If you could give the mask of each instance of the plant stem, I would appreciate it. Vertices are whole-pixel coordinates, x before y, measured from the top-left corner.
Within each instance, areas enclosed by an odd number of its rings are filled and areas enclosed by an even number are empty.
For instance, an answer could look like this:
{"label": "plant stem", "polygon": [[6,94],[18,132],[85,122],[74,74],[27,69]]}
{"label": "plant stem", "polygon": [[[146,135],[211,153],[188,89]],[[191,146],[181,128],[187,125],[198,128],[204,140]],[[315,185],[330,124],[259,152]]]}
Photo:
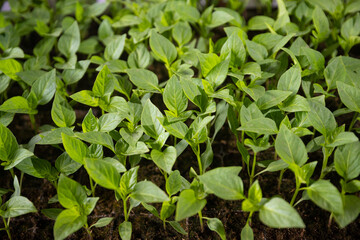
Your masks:
{"label": "plant stem", "polygon": [[203,223],[203,219],[201,210],[198,212],[199,218],[201,229],[202,233],[204,228]]}
{"label": "plant stem", "polygon": [[93,238],[91,234],[91,232],[89,228],[87,222],[85,226],[86,227],[84,227],[87,233],[90,240],[93,240]]}
{"label": "plant stem", "polygon": [[13,168],[12,168],[9,170],[13,179],[15,178],[15,174]]}
{"label": "plant stem", "polygon": [[20,181],[20,190],[21,192],[23,180],[24,172],[21,172]]}
{"label": "plant stem", "polygon": [[3,219],[5,229],[7,233],[9,239],[11,240],[12,239],[9,229],[9,225],[6,221],[5,218],[1,218]]}
{"label": "plant stem", "polygon": [[[321,172],[320,179],[324,178],[326,174],[325,175],[325,170],[327,166],[329,156],[330,156],[332,151],[331,148],[324,147],[324,154],[322,167]],[[329,154],[328,152],[329,150]]]}
{"label": "plant stem", "polygon": [[251,211],[247,219],[246,225],[247,224],[251,223],[252,215],[253,215],[253,211]]}
{"label": "plant stem", "polygon": [[299,182],[297,175],[296,178],[296,189],[290,203],[290,204],[292,207],[295,201],[297,196],[300,189],[300,184],[301,186],[300,180]]}
{"label": "plant stem", "polygon": [[36,134],[38,131],[36,123],[35,116],[33,114],[29,114],[29,116],[33,130],[35,131]]}
{"label": "plant stem", "polygon": [[89,174],[90,189],[91,187],[92,196],[95,197],[95,187],[92,179]]}
{"label": "plant stem", "polygon": [[255,151],[254,153],[253,160],[252,169],[250,177],[250,187],[252,184],[255,173],[256,161],[256,157],[257,153]]}
{"label": "plant stem", "polygon": [[200,151],[200,144],[197,145],[197,149],[198,150],[194,151],[196,155],[198,163],[199,169],[199,175],[202,175],[203,174],[203,170],[202,165]]}
{"label": "plant stem", "polygon": [[284,172],[285,172],[285,169],[281,170],[279,178],[278,187],[278,192],[280,192],[281,185]]}
{"label": "plant stem", "polygon": [[349,130],[347,131],[352,131],[353,127],[356,122],[359,115],[359,112],[356,112],[354,115],[352,120],[349,126]]}
{"label": "plant stem", "polygon": [[128,217],[127,206],[127,199],[125,199],[127,198],[123,199],[123,208],[125,221],[128,221]]}

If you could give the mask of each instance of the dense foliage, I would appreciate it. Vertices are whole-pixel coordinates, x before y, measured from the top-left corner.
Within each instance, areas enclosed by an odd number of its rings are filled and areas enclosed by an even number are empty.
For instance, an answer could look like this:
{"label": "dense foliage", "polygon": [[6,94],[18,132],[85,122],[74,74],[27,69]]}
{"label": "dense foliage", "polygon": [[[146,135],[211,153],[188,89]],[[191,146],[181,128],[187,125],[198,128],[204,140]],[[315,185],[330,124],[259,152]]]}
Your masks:
{"label": "dense foliage", "polygon": [[[10,173],[1,178],[12,178],[14,189],[0,189],[0,215],[4,221],[3,228],[11,239],[9,228],[11,218],[38,211],[55,221],[54,239],[62,239],[83,228],[91,235],[92,227],[104,227],[112,221],[111,217],[102,218],[90,226],[87,220],[99,200],[96,190],[101,187],[112,190],[124,210],[118,228],[121,239],[131,239],[132,225],[129,215],[133,208],[142,206],[164,222],[164,228],[172,227],[181,234],[187,234],[181,224],[182,220],[197,215],[202,229],[204,222],[224,240],[227,232],[220,219],[203,216],[202,210],[207,204],[207,196],[213,194],[224,200],[238,200],[242,210],[250,214],[241,234],[241,239],[253,239],[251,220],[255,213],[264,225],[275,228],[305,228],[306,226],[294,206],[301,208],[302,201],[310,201],[329,212],[330,222],[333,218],[342,229],[358,217],[360,210],[360,143],[358,138],[360,105],[360,61],[354,50],[360,42],[360,0],[277,0],[277,9],[272,9],[270,0],[262,0],[257,13],[245,20],[242,14],[246,6],[245,1],[152,1],[111,1],[100,3],[86,1],[62,0],[51,6],[47,1],[27,0],[20,1],[10,0],[11,11],[0,13],[0,158],[2,167]],[[21,195],[23,174],[48,180],[57,190],[57,194],[50,199],[51,203],[60,203],[63,208],[38,209],[31,201]],[[212,168],[213,154],[212,144],[220,132],[229,130],[242,157],[236,166]],[[271,198],[264,198],[258,176],[266,172],[279,172],[279,188],[285,170],[293,173],[295,187],[292,199],[285,199],[273,192]],[[11,123],[20,114],[28,115],[35,133],[28,143],[18,142],[11,130]],[[162,187],[151,181],[137,181],[138,171],[144,161],[152,161],[162,173],[166,184]],[[192,151],[196,164],[183,175],[174,167],[176,160],[185,151]],[[48,145],[64,152],[50,161],[38,157],[33,153],[38,145]],[[85,186],[71,178],[82,167],[88,173],[89,185]],[[45,109],[51,109],[52,123],[39,125],[37,115]],[[263,150],[272,153],[273,158],[258,162],[257,156]],[[307,156],[317,151],[323,159],[312,159]],[[86,116],[79,115],[77,109],[86,109]],[[160,208],[154,207],[153,203],[162,203]],[[244,177],[240,179],[239,172],[245,172]]]}

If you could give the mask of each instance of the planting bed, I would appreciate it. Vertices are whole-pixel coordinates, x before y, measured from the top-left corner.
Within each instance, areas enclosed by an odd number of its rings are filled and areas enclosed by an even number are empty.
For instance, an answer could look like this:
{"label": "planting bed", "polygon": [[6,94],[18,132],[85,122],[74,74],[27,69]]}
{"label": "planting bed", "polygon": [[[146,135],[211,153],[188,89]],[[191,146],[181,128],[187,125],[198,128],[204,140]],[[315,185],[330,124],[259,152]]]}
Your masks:
{"label": "planting bed", "polygon": [[103,2],[62,0],[54,2],[29,1],[9,1],[12,11],[0,13],[0,199],[0,215],[4,221],[0,225],[0,239],[291,239],[360,239],[360,179],[360,118],[360,6],[359,1],[321,0],[277,1],[277,9],[272,8],[271,1],[262,0],[254,10],[246,10],[246,4],[239,1],[114,1]]}

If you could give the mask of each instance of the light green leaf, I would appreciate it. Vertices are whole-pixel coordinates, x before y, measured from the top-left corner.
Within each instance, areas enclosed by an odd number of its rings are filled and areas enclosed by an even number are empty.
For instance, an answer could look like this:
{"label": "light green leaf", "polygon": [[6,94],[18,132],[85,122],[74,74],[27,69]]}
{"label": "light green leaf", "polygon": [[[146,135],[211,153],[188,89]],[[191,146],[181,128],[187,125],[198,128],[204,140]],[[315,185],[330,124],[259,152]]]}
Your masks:
{"label": "light green leaf", "polygon": [[286,125],[281,125],[280,130],[276,138],[275,143],[275,149],[278,155],[280,156],[282,160],[290,165],[295,163],[299,166],[301,166],[306,163],[306,162],[308,158],[306,148],[302,140],[285,126]]}
{"label": "light green leaf", "polygon": [[73,209],[66,209],[61,212],[56,219],[54,227],[54,236],[55,240],[62,240],[69,236],[71,234],[77,231],[83,227],[87,222],[87,216],[81,215],[76,211]]}
{"label": "light green leaf", "polygon": [[220,167],[209,171],[200,176],[199,175],[200,182],[204,184],[204,186],[217,196],[223,199],[228,200],[240,200],[245,198],[243,192],[243,183],[241,179],[238,175],[242,167]]}
{"label": "light green leaf", "polygon": [[309,100],[310,110],[308,114],[308,118],[313,127],[322,134],[325,135],[331,134],[335,129],[337,125],[336,121],[332,112],[327,108],[318,102],[314,100]]}
{"label": "light green leaf", "polygon": [[158,85],[158,79],[156,75],[152,72],[148,70],[144,69],[127,69],[126,71],[132,83],[136,85],[138,87],[146,90],[153,91],[160,91],[160,89]]}
{"label": "light green leaf", "polygon": [[344,196],[343,197],[344,208],[344,212],[345,213],[341,214],[334,213],[334,217],[336,222],[338,223],[341,228],[345,228],[347,225],[356,220],[360,212],[360,198],[354,195],[346,195]]}
{"label": "light green leaf", "polygon": [[149,43],[151,48],[155,56],[165,63],[170,66],[171,63],[175,60],[177,56],[177,52],[175,47],[168,39],[152,30],[150,37]]}
{"label": "light green leaf", "polygon": [[210,230],[214,231],[219,235],[222,240],[226,240],[226,236],[224,227],[222,221],[217,218],[208,218],[207,220],[207,224]]}
{"label": "light green leaf", "polygon": [[265,94],[260,97],[256,102],[260,110],[264,110],[270,108],[279,104],[292,94],[293,93],[289,91],[275,90],[269,90],[265,92]]}
{"label": "light green leaf", "polygon": [[176,116],[185,111],[188,105],[188,100],[182,89],[181,85],[177,77],[174,74],[168,81],[165,87],[163,94],[163,100],[165,104],[168,109],[176,114]]}
{"label": "light green leaf", "polygon": [[350,144],[346,144],[345,146],[337,148],[335,152],[334,157],[335,168],[338,174],[341,176],[347,181],[357,178],[360,174],[360,142],[356,140],[356,142]]}
{"label": "light green leaf", "polygon": [[299,67],[295,65],[287,70],[284,74],[282,74],[278,82],[277,89],[279,90],[288,91],[292,91],[294,95],[295,94],[297,93],[300,87],[301,83],[301,71]]}
{"label": "light green leaf", "polygon": [[136,184],[134,190],[131,194],[130,197],[136,200],[147,203],[152,203],[168,201],[169,199],[165,192],[162,190],[160,188],[150,181],[143,181]]}
{"label": "light green leaf", "polygon": [[120,175],[117,170],[111,163],[104,161],[100,159],[93,159],[87,158],[85,161],[85,167],[88,173],[92,179],[94,179],[96,183],[103,187],[108,189],[115,190],[119,188],[120,179]]}
{"label": "light green leaf", "polygon": [[305,228],[305,225],[299,214],[297,212],[290,204],[281,198],[275,197],[270,200],[264,204],[261,208],[259,212],[259,217],[262,222],[268,226],[274,228]]}
{"label": "light green leaf", "polygon": [[32,109],[29,105],[29,103],[24,97],[20,96],[16,96],[6,100],[0,107],[0,111],[12,113],[34,114],[36,114],[38,111],[36,109]]}
{"label": "light green leaf", "polygon": [[122,240],[129,240],[131,239],[132,231],[132,223],[127,221],[122,222],[119,226],[119,234]]}
{"label": "light green leaf", "polygon": [[99,228],[106,226],[112,222],[113,218],[114,217],[104,217],[102,218],[101,218],[95,223],[90,226],[90,228],[94,227]]}
{"label": "light green leaf", "polygon": [[196,214],[203,209],[206,204],[206,200],[204,199],[198,199],[195,194],[194,190],[190,189],[186,189],[181,192],[177,203],[175,219],[176,221],[180,221],[188,217],[190,217]]}
{"label": "light green leaf", "polygon": [[273,119],[263,117],[261,118],[257,118],[247,122],[241,125],[242,126],[236,130],[239,130],[246,131],[261,134],[277,134],[278,130],[276,124]]}
{"label": "light green leaf", "polygon": [[58,94],[56,94],[52,105],[51,112],[51,116],[55,124],[59,127],[69,127],[73,125],[76,119],[75,111],[72,109],[71,105],[67,102],[65,98]]}
{"label": "light green leaf", "polygon": [[60,52],[68,58],[76,53],[80,45],[80,33],[78,24],[75,20],[65,31],[59,39],[58,44],[58,48]]}
{"label": "light green leaf", "polygon": [[59,201],[62,206],[66,208],[71,208],[75,206],[81,207],[86,201],[87,197],[85,189],[83,188],[81,184],[63,175],[60,175],[57,191]]}
{"label": "light green leaf", "polygon": [[1,124],[0,125],[0,160],[4,161],[6,162],[11,160],[12,156],[19,147],[16,139],[12,132],[6,127]]}
{"label": "light green leaf", "polygon": [[315,204],[324,209],[328,211],[341,214],[344,212],[342,199],[340,194],[336,187],[329,182],[330,181],[322,180],[318,180],[308,187],[307,186],[306,192],[309,197]]}
{"label": "light green leaf", "polygon": [[118,36],[113,36],[112,39],[106,46],[104,54],[104,58],[108,61],[112,60],[116,60],[119,59],[123,51],[125,45],[126,35],[125,33],[124,35]]}
{"label": "light green leaf", "polygon": [[148,99],[145,104],[141,115],[141,124],[143,129],[146,134],[155,139],[157,139],[165,130],[158,119],[162,117],[163,116],[158,108]]}
{"label": "light green leaf", "polygon": [[99,104],[99,98],[97,98],[93,92],[89,90],[82,90],[70,96],[72,99],[76,101],[85,105],[91,106],[93,107],[97,107]]}
{"label": "light green leaf", "polygon": [[2,212],[1,216],[4,218],[11,218],[33,212],[37,212],[37,210],[31,201],[29,201],[26,197],[20,196],[16,196],[12,197],[6,202],[4,204],[1,208]]}
{"label": "light green leaf", "polygon": [[176,160],[176,155],[177,157],[176,150],[173,146],[169,146],[162,152],[156,149],[153,149],[151,152],[151,157],[154,162],[156,165],[167,173],[170,174],[172,170],[172,168]]}
{"label": "light green leaf", "polygon": [[336,84],[339,94],[341,100],[344,104],[347,107],[352,110],[356,112],[360,112],[360,89],[343,82],[337,81]]}
{"label": "light green leaf", "polygon": [[113,140],[111,137],[108,133],[100,132],[93,132],[79,133],[79,132],[75,134],[75,135],[82,140],[93,144],[97,144],[102,145],[108,148],[113,151],[114,151],[114,145]]}
{"label": "light green leaf", "polygon": [[84,164],[84,159],[87,155],[88,153],[88,149],[86,145],[82,141],[75,138],[64,133],[61,133],[62,138],[62,142],[66,151],[71,158],[75,161],[81,164]]}

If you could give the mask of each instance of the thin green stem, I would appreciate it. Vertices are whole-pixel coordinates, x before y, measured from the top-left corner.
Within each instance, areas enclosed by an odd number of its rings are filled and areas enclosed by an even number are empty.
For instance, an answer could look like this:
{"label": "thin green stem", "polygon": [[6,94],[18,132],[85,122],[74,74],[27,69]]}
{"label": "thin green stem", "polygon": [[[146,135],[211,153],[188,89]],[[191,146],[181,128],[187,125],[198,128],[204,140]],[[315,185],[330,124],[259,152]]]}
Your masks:
{"label": "thin green stem", "polygon": [[22,188],[23,179],[24,175],[24,172],[21,172],[20,181],[20,192]]}
{"label": "thin green stem", "polygon": [[297,196],[300,189],[301,182],[298,180],[298,177],[296,177],[296,188],[293,196],[291,200],[290,204],[292,207],[295,201]]}
{"label": "thin green stem", "polygon": [[35,118],[35,115],[31,114],[29,114],[29,116],[33,130],[35,131],[36,134],[38,131]]}
{"label": "thin green stem", "polygon": [[[7,222],[4,217],[3,219],[2,217],[4,225],[4,229],[6,230],[8,237],[10,240],[12,239],[9,228],[9,221]],[[10,221],[10,218],[9,219]]]}
{"label": "thin green stem", "polygon": [[354,115],[352,120],[349,126],[349,130],[347,131],[352,131],[353,127],[356,122],[359,115],[359,112],[356,112]]}
{"label": "thin green stem", "polygon": [[15,174],[13,168],[12,168],[9,170],[13,179],[15,178]]}
{"label": "thin green stem", "polygon": [[284,169],[280,171],[280,174],[278,184],[278,192],[280,192],[281,185],[284,172],[285,172],[285,169]]}
{"label": "thin green stem", "polygon": [[329,157],[331,154],[331,150],[329,148],[323,147],[325,148],[324,150],[324,154],[322,167],[321,172],[320,179],[324,178],[326,174],[325,173],[325,169],[326,169]]}
{"label": "thin green stem", "polygon": [[251,211],[247,219],[246,224],[247,224],[251,223],[252,216],[254,212],[252,211]]}
{"label": "thin green stem", "polygon": [[250,177],[250,186],[252,185],[254,176],[255,174],[256,161],[256,157],[257,153],[255,151],[254,153],[252,167],[252,169]]}
{"label": "thin green stem", "polygon": [[201,229],[202,232],[204,228],[203,223],[203,219],[201,210],[198,212],[199,218]]}
{"label": "thin green stem", "polygon": [[198,163],[199,171],[199,175],[202,175],[203,174],[203,170],[202,166],[201,157],[200,152],[201,154],[200,148],[200,144],[198,144],[197,147],[198,148],[194,151],[196,155]]}
{"label": "thin green stem", "polygon": [[93,238],[91,234],[91,232],[89,228],[87,222],[86,225],[84,227],[87,233],[90,240],[93,240]]}
{"label": "thin green stem", "polygon": [[92,179],[89,174],[90,189],[91,187],[92,196],[95,197],[95,187]]}
{"label": "thin green stem", "polygon": [[128,221],[128,217],[127,206],[127,199],[123,199],[123,208],[125,221]]}

